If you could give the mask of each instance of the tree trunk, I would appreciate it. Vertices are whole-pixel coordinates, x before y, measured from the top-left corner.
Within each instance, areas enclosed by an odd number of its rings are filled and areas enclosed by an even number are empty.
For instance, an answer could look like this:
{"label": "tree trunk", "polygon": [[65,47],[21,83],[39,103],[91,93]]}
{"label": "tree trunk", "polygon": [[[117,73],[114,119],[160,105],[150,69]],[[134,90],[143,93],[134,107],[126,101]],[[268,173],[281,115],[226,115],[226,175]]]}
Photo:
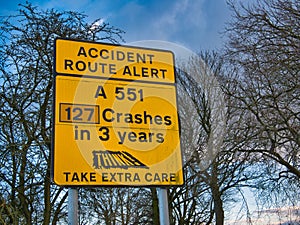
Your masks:
{"label": "tree trunk", "polygon": [[159,211],[158,202],[158,198],[156,190],[156,188],[150,188],[152,196],[152,200],[153,216],[153,225],[159,225]]}
{"label": "tree trunk", "polygon": [[216,225],[223,225],[224,223],[224,216],[223,203],[222,201],[220,187],[218,183],[218,171],[217,164],[214,160],[214,162],[212,165],[213,168],[212,169],[211,186],[213,199],[214,203],[214,210],[216,222]]}
{"label": "tree trunk", "polygon": [[214,208],[216,221],[216,225],[223,225],[224,223],[224,213],[223,206],[220,194],[218,191],[215,193],[213,193],[214,203]]}

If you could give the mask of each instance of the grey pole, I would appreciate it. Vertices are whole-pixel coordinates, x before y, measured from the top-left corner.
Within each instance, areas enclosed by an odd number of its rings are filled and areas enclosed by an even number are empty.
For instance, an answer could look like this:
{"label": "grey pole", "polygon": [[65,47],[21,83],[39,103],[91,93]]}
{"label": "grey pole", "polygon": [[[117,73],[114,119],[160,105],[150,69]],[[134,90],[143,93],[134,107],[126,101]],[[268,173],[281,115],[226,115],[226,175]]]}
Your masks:
{"label": "grey pole", "polygon": [[160,225],[170,225],[169,218],[169,213],[168,200],[167,189],[165,188],[157,188],[157,192],[159,204],[159,211]]}
{"label": "grey pole", "polygon": [[78,225],[78,189],[76,188],[69,188],[68,191],[68,225]]}

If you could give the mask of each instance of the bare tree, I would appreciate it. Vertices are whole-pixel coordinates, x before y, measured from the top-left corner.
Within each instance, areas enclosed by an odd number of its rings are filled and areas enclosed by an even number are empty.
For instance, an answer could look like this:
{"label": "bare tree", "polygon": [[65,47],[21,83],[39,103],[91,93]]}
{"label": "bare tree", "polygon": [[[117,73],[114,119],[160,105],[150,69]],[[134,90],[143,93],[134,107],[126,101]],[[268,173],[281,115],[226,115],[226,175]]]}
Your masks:
{"label": "bare tree", "polygon": [[[182,147],[184,154],[186,186],[170,189],[170,199],[172,204],[173,218],[173,224],[224,224],[225,218],[225,211],[230,212],[230,203],[239,200],[243,200],[243,194],[242,187],[247,186],[249,182],[259,177],[259,173],[251,170],[251,161],[248,152],[239,152],[240,147],[244,145],[244,140],[236,141],[239,134],[235,128],[242,123],[239,113],[241,111],[232,109],[231,106],[237,103],[236,99],[229,96],[223,96],[219,92],[213,91],[214,88],[225,89],[230,89],[234,88],[231,81],[224,74],[232,71],[226,71],[222,59],[218,54],[206,52],[197,57],[191,59],[189,63],[184,67],[184,71],[178,71],[177,76],[178,84]],[[223,124],[221,132],[214,128],[214,123]],[[197,82],[197,76],[202,76],[202,82]],[[213,141],[219,144],[211,144],[210,137],[213,137]],[[225,113],[218,116],[212,114],[220,113]],[[222,142],[215,140],[221,138]]]}
{"label": "bare tree", "polygon": [[80,195],[80,218],[81,224],[90,224],[121,225],[133,224],[134,225],[148,225],[153,224],[153,213],[151,201],[152,197],[150,190],[145,188],[132,188],[128,187],[124,188],[118,188],[106,187],[104,188],[98,188],[88,189],[88,191],[83,191]]}
{"label": "bare tree", "polygon": [[50,178],[50,162],[52,94],[53,45],[55,37],[73,38],[96,41],[103,40],[114,42],[121,40],[122,31],[104,23],[87,23],[85,15],[76,12],[49,10],[43,11],[28,3],[20,6],[19,14],[1,18],[0,77],[0,131],[0,168],[0,181],[1,185],[0,194],[0,224],[56,224],[61,218],[67,193],[63,188],[52,185]]}
{"label": "bare tree", "polygon": [[299,199],[299,189],[300,167],[300,157],[299,153],[300,141],[300,76],[299,72],[300,64],[299,58],[300,40],[300,27],[298,22],[300,18],[300,2],[292,0],[259,0],[249,5],[239,5],[232,1],[231,6],[234,14],[232,22],[228,26],[226,32],[228,39],[226,57],[230,66],[238,69],[238,74],[233,81],[237,88],[227,94],[237,99],[239,103],[233,107],[241,111],[243,123],[239,129],[239,139],[243,139],[247,144],[241,147],[240,151],[250,152],[257,158],[257,164],[261,165],[260,170],[264,170],[266,176],[259,179],[257,187],[264,191],[264,196],[272,196],[276,195],[276,198],[269,198],[274,204],[274,199],[289,201],[295,197]]}

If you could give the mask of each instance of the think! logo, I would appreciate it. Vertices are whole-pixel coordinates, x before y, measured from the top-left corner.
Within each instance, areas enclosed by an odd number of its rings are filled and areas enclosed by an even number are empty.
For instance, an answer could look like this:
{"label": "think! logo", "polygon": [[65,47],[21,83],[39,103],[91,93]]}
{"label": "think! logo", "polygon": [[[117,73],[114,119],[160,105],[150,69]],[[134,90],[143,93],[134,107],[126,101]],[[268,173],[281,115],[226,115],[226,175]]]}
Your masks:
{"label": "think! logo", "polygon": [[127,152],[123,151],[113,151],[107,150],[101,151],[93,151],[93,166],[95,169],[99,169],[103,168],[107,169],[114,168],[120,168],[124,169],[133,168],[141,168],[150,169],[147,166],[133,156]]}

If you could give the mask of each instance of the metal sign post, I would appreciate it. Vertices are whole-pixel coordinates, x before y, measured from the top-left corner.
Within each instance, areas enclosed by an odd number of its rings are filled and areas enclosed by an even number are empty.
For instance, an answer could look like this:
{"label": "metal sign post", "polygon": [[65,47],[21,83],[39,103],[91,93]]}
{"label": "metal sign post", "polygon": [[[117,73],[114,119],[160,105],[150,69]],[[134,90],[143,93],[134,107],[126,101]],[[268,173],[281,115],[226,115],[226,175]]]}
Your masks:
{"label": "metal sign post", "polygon": [[169,219],[169,213],[168,200],[167,189],[165,188],[157,188],[157,191],[159,203],[159,211],[160,225],[168,225],[170,224]]}
{"label": "metal sign post", "polygon": [[78,190],[77,188],[69,188],[68,191],[68,225],[78,225]]}

